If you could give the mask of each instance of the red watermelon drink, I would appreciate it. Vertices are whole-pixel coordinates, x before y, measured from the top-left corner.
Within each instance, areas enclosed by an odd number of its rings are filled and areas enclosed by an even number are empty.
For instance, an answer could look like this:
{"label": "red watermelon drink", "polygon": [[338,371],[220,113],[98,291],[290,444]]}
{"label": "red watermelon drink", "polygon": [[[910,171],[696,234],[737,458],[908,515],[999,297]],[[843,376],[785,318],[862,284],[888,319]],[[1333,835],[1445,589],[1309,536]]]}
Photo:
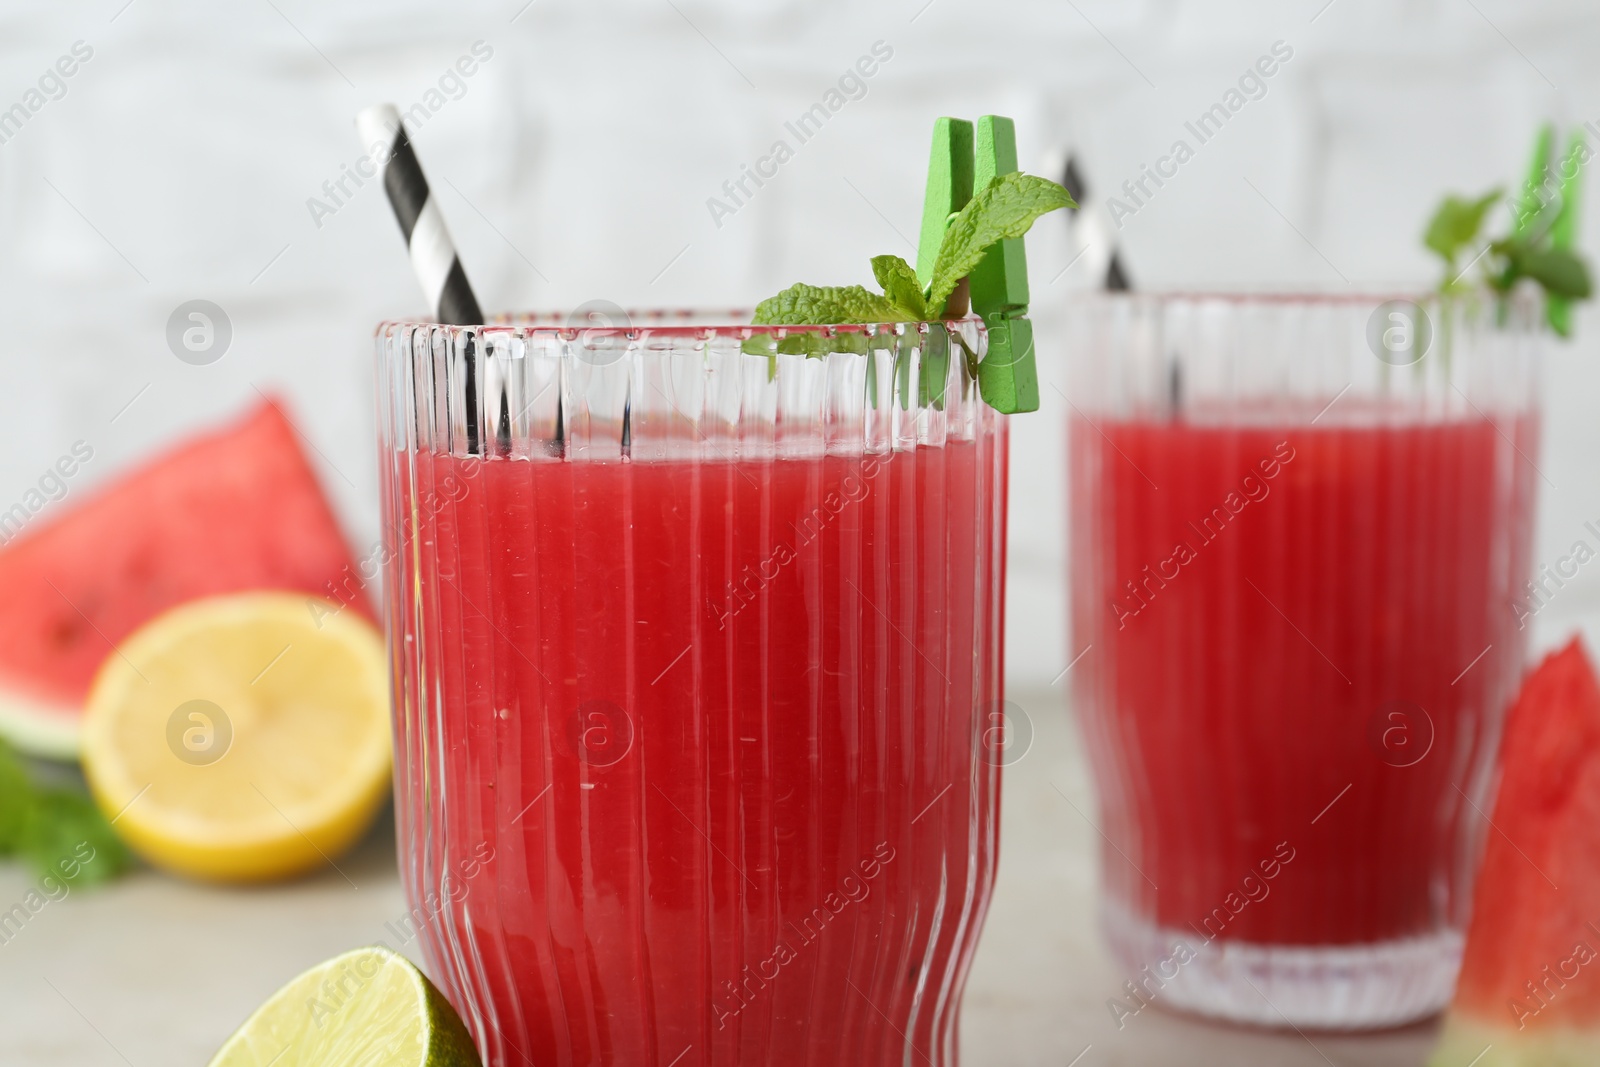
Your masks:
{"label": "red watermelon drink", "polygon": [[[982,402],[943,325],[790,328],[815,337],[821,356],[766,354],[751,329],[668,326],[584,332],[532,326],[388,325],[380,334],[388,615],[397,709],[397,795],[404,881],[414,910],[395,933],[418,931],[431,968],[491,1064],[954,1065],[956,1010],[994,875],[1000,751],[984,747],[999,703],[1005,420]],[[470,359],[481,394],[469,420],[462,367]],[[981,351],[983,330],[967,322],[960,341]]]}
{"label": "red watermelon drink", "polygon": [[1379,302],[1176,298],[1104,302],[1084,311],[1096,341],[1081,352],[1070,425],[1074,645],[1076,700],[1093,752],[1102,808],[1107,931],[1134,984],[1116,1003],[1131,1014],[1149,1000],[1242,1021],[1347,1028],[1396,1024],[1435,1012],[1448,998],[1459,958],[1498,735],[1523,662],[1537,419],[1527,333],[1489,331],[1461,321],[1418,362],[1375,358],[1364,337]]}

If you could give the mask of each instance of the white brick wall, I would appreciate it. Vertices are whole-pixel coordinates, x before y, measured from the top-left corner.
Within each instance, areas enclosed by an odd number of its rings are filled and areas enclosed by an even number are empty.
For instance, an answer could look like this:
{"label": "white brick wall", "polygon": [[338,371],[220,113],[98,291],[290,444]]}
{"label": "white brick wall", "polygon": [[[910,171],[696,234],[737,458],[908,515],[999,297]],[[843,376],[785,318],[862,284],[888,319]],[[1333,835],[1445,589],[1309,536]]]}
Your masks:
{"label": "white brick wall", "polygon": [[[0,287],[8,335],[0,424],[0,501],[11,502],[77,437],[92,441],[98,456],[73,491],[272,388],[289,394],[308,434],[333,465],[324,476],[361,541],[376,536],[367,336],[377,318],[422,311],[382,197],[370,186],[317,227],[305,202],[358,154],[350,116],[372,100],[416,101],[478,39],[495,54],[415,136],[485,304],[563,308],[599,296],[625,305],[748,304],[790,282],[863,280],[869,254],[906,250],[917,224],[929,126],[935,114],[1009,113],[1018,119],[1024,169],[1056,168],[1064,146],[1078,148],[1102,197],[1154,160],[1276,40],[1294,48],[1294,59],[1120,231],[1132,272],[1140,285],[1319,287],[1427,283],[1435,270],[1416,241],[1426,211],[1445,187],[1473,190],[1516,178],[1535,121],[1600,119],[1600,6],[1572,0],[1312,0],[1281,2],[1146,0],[846,3],[841,0],[656,0],[310,4],[99,0],[0,13],[0,108],[8,107],[79,39],[95,54],[0,152]],[[1047,386],[1044,413],[1015,422],[1016,447],[1044,458],[1015,466],[1011,674],[1020,682],[1049,680],[1063,667],[1059,397]],[[1595,403],[1600,380],[1600,316],[1584,315],[1580,343],[1552,357],[1542,558],[1554,558],[1600,510]],[[894,57],[748,204],[717,228],[705,204],[879,39]],[[181,365],[164,346],[164,322],[176,304],[199,296],[221,303],[234,322],[233,350],[210,368]],[[1030,240],[1045,376],[1051,376],[1056,296],[1074,284],[1059,218]],[[1600,578],[1586,574],[1539,616],[1543,641],[1584,620],[1600,635]],[[1600,223],[1589,213],[1587,246],[1600,250]]]}

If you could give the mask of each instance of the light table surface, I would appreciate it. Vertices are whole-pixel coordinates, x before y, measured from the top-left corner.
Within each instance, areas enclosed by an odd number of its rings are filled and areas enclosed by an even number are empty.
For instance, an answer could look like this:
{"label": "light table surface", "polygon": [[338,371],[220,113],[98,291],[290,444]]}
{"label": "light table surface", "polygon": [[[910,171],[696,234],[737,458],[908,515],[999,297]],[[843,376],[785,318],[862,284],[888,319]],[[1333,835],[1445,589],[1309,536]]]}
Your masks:
{"label": "light table surface", "polygon": [[[222,889],[188,884],[145,869],[100,890],[77,892],[42,909],[0,951],[0,1062],[10,1067],[164,1067],[204,1063],[237,1024],[288,978],[317,962],[356,945],[395,939],[387,925],[405,914],[395,863],[392,823],[386,819],[358,850],[331,869],[292,885],[255,889]],[[1100,945],[1095,923],[1097,832],[1088,820],[1095,810],[1077,737],[1058,690],[1010,694],[1033,721],[1033,745],[1005,773],[1000,874],[968,992],[962,1024],[963,1060],[969,1067],[1150,1067],[1327,1066],[1415,1067],[1424,1063],[1435,1037],[1433,1024],[1371,1036],[1254,1032],[1197,1021],[1151,1007],[1117,1027],[1106,1005],[1124,980]],[[31,883],[21,867],[0,865],[0,907],[22,899]]]}

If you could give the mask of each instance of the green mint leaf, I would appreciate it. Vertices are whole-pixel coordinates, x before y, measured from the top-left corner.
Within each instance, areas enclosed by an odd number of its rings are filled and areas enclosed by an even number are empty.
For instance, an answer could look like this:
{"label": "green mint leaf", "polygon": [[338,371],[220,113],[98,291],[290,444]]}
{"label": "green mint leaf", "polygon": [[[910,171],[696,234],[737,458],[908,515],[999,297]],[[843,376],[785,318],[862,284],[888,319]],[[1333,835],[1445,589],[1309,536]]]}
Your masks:
{"label": "green mint leaf", "polygon": [[1475,200],[1448,195],[1441,203],[1430,221],[1424,235],[1424,244],[1443,258],[1447,264],[1453,265],[1460,252],[1475,242],[1488,211],[1500,198],[1502,192],[1496,189]]}
{"label": "green mint leaf", "polygon": [[27,859],[41,879],[52,878],[61,883],[91,885],[111,880],[132,864],[132,858],[102,814],[85,794],[73,788],[36,788],[23,765],[9,747],[0,742],[0,855],[19,854]]}
{"label": "green mint leaf", "polygon": [[811,332],[803,332],[789,335],[778,340],[776,344],[776,354],[804,356],[808,358],[823,358],[829,352],[827,339]]}
{"label": "green mint leaf", "polygon": [[1546,312],[1547,322],[1554,331],[1563,338],[1570,338],[1572,334],[1572,306],[1570,301],[1559,297],[1552,297],[1547,301]]}
{"label": "green mint leaf", "polygon": [[1574,252],[1513,236],[1490,245],[1490,251],[1500,258],[1504,266],[1489,273],[1490,284],[1500,293],[1508,295],[1520,279],[1527,278],[1541,286],[1546,294],[1546,320],[1554,331],[1562,337],[1572,336],[1571,301],[1590,299],[1593,289],[1591,276],[1585,261]]}
{"label": "green mint leaf", "polygon": [[946,300],[959,282],[976,268],[989,248],[1001,240],[1023,237],[1036,219],[1048,212],[1077,205],[1064,188],[1045,179],[1021,173],[996,176],[966,204],[947,228],[936,259],[926,307],[935,317],[943,314]]}
{"label": "green mint leaf", "polygon": [[[1547,125],[1538,130],[1525,181],[1508,196],[1512,227],[1510,233],[1488,243],[1482,284],[1499,296],[1501,324],[1507,321],[1508,298],[1524,278],[1535,283],[1545,291],[1545,319],[1555,333],[1566,338],[1572,331],[1573,302],[1591,298],[1594,284],[1586,260],[1576,252],[1577,210],[1583,161],[1588,151],[1583,133],[1574,133],[1561,171],[1559,192],[1552,197],[1551,187],[1556,178],[1551,166],[1555,142],[1555,127]],[[1439,291],[1447,295],[1470,290],[1473,286],[1455,275],[1456,256],[1484,239],[1479,236],[1489,209],[1501,196],[1494,190],[1477,200],[1448,196],[1433,215],[1424,234],[1424,244],[1444,258],[1447,270]]]}
{"label": "green mint leaf", "polygon": [[801,332],[778,338],[768,333],[757,333],[741,342],[742,354],[769,357],[780,355],[802,355],[812,358],[822,358],[837,352],[867,354],[866,338],[859,334],[840,334],[829,338],[812,332]]}
{"label": "green mint leaf", "polygon": [[11,855],[21,847],[33,799],[32,786],[20,762],[9,747],[0,741],[0,856]]}
{"label": "green mint leaf", "polygon": [[1550,296],[1576,300],[1588,299],[1592,293],[1592,284],[1589,272],[1583,261],[1569,250],[1550,248],[1531,248],[1523,251],[1516,262],[1519,272],[1539,283]]}
{"label": "green mint leaf", "polygon": [[903,258],[893,255],[881,255],[872,258],[871,262],[875,278],[883,289],[885,297],[909,314],[915,322],[927,319],[927,308],[920,282],[913,268]]}
{"label": "green mint leaf", "polygon": [[753,320],[756,325],[855,324],[914,321],[918,318],[882,295],[873,293],[861,286],[819,287],[798,283],[757,305]]}
{"label": "green mint leaf", "polygon": [[111,880],[131,865],[131,857],[109,824],[86,795],[71,789],[42,789],[35,793],[22,843],[22,850],[41,877],[53,877],[70,884],[93,885]]}
{"label": "green mint leaf", "polygon": [[1519,264],[1528,246],[1522,238],[1508,237],[1491,242],[1489,249],[1491,259],[1485,262],[1485,275],[1487,283],[1491,288],[1502,295],[1508,293],[1522,276]]}
{"label": "green mint leaf", "polygon": [[776,341],[770,334],[762,333],[757,333],[741,342],[741,352],[746,355],[770,357],[776,353]]}

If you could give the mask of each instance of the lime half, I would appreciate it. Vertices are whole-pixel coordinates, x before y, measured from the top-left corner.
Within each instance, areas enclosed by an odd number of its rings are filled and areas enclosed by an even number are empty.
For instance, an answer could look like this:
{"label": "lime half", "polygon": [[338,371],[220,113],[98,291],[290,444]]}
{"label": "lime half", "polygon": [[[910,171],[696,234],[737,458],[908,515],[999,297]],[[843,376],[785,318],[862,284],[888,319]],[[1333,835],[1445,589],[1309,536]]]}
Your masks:
{"label": "lime half", "polygon": [[210,1063],[212,1067],[482,1067],[461,1018],[420,970],[405,958],[385,948],[367,947],[344,953],[299,975],[268,999],[225,1044]]}

